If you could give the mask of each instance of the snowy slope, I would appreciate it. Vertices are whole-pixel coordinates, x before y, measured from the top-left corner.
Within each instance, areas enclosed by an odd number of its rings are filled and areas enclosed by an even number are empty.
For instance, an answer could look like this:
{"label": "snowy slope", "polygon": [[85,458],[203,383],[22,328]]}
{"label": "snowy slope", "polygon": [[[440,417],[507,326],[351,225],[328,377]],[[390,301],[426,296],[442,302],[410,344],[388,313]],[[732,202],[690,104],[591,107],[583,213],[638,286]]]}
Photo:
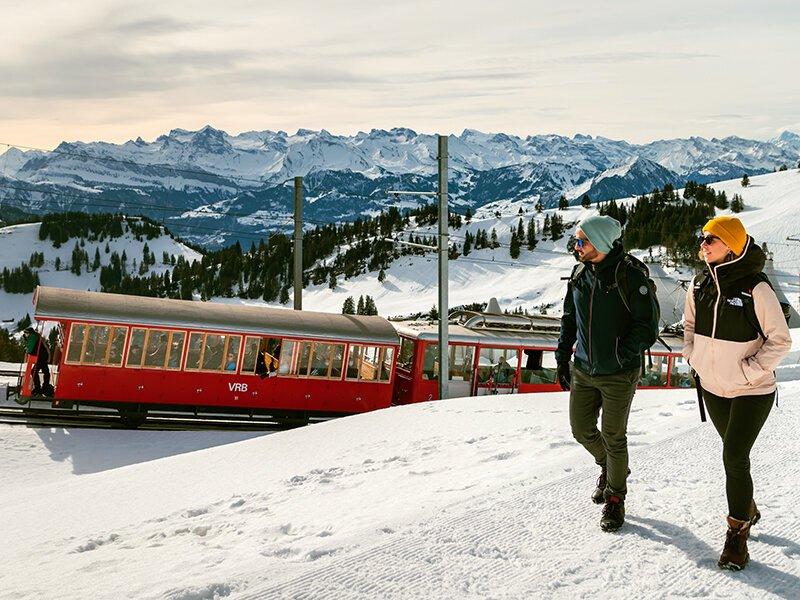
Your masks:
{"label": "snowy slope", "polygon": [[[3,514],[0,553],[0,597],[19,598],[475,598],[605,598],[742,597],[791,598],[800,587],[800,516],[796,501],[800,465],[797,461],[800,383],[782,384],[781,404],[769,420],[752,454],[757,498],[764,516],[751,539],[752,565],[738,575],[718,571],[715,562],[724,540],[724,481],[717,435],[709,424],[699,425],[693,390],[637,393],[628,432],[631,452],[627,524],[617,535],[599,531],[599,508],[588,499],[597,473],[589,455],[570,438],[565,393],[462,399],[393,408],[295,430],[236,442],[232,439],[181,443],[174,432],[88,432],[0,427],[0,469],[11,484],[0,487]],[[154,450],[149,457],[127,447],[147,442]]]}
{"label": "snowy slope", "polygon": [[[39,240],[38,236],[40,224],[34,223],[0,228],[0,271],[6,267],[10,270],[28,262],[34,252],[44,252],[45,264],[38,271],[41,285],[95,291],[100,290],[100,271],[86,272],[85,265],[81,275],[77,276],[69,271],[71,256],[76,240],[71,239],[59,248],[54,247],[51,240]],[[163,251],[176,257],[182,256],[189,262],[200,258],[200,254],[166,235],[150,240],[138,241],[128,232],[122,237],[100,242],[86,242],[84,249],[88,254],[90,262],[94,259],[95,250],[99,249],[102,265],[108,265],[110,253],[116,252],[121,256],[124,250],[128,258],[129,267],[136,260],[137,264],[141,261],[145,242],[156,257],[156,264],[150,267],[150,272],[162,273],[171,267],[161,264]],[[0,288],[0,321],[12,320],[17,322],[27,313],[32,314],[32,294],[9,294]],[[61,270],[56,272],[55,261],[58,256],[61,260]],[[109,245],[109,254],[105,253],[106,241]]]}

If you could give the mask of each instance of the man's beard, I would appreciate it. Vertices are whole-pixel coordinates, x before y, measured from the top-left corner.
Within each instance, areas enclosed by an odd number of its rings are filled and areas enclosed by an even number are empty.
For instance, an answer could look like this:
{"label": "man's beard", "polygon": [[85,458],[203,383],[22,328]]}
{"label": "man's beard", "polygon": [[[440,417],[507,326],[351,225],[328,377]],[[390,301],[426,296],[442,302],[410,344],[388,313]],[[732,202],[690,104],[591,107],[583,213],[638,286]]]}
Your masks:
{"label": "man's beard", "polygon": [[584,252],[583,255],[578,254],[578,258],[580,262],[590,262],[600,254],[596,249],[592,249],[587,252]]}

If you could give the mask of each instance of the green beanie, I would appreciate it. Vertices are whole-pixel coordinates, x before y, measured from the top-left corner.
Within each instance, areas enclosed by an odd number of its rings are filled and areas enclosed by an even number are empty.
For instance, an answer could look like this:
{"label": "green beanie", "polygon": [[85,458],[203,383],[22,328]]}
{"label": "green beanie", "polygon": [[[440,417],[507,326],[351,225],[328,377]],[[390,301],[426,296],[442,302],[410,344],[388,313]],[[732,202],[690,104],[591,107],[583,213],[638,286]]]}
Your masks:
{"label": "green beanie", "polygon": [[614,241],[621,237],[622,232],[620,223],[615,219],[606,215],[594,215],[583,219],[577,226],[582,230],[592,245],[601,253],[606,254],[610,252]]}

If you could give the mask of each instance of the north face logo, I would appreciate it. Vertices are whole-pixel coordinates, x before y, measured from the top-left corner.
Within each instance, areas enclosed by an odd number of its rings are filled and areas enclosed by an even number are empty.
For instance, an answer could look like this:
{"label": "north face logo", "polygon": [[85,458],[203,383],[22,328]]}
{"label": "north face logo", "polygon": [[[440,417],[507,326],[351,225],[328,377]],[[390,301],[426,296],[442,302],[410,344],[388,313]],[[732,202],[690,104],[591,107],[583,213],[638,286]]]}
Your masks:
{"label": "north face logo", "polygon": [[744,305],[742,299],[738,297],[734,297],[734,298],[727,299],[728,304],[733,305],[731,306],[743,307]]}

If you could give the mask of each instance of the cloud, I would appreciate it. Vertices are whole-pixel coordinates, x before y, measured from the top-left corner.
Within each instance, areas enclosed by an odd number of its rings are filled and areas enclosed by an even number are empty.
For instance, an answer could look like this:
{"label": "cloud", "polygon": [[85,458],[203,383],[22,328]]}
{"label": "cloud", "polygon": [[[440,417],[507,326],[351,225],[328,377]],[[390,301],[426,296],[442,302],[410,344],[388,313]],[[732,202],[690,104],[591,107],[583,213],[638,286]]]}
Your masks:
{"label": "cloud", "polygon": [[626,51],[612,52],[588,53],[551,58],[546,62],[567,65],[577,65],[590,63],[595,64],[616,63],[626,63],[648,61],[675,60],[693,60],[715,58],[719,58],[719,54],[699,53],[674,51],[666,52]]}

